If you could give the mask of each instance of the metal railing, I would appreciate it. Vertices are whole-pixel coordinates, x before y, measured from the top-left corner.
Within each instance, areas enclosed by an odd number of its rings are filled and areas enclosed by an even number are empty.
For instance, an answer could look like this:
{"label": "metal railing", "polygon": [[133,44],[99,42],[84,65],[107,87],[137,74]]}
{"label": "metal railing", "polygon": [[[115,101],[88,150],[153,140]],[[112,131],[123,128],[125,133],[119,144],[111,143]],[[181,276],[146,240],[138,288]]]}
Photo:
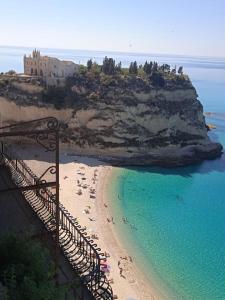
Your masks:
{"label": "metal railing", "polygon": [[[70,214],[61,203],[59,209],[59,242],[60,248],[83,284],[88,288],[94,299],[105,299],[109,300],[113,299],[113,291],[105,275],[101,270],[100,262],[104,257],[104,255],[87,233]],[[56,210],[55,195],[47,188],[40,188],[38,189],[28,190],[24,189],[22,192],[26,200],[51,234],[53,238],[56,238],[55,215]],[[17,187],[21,188],[32,185],[37,186],[41,181],[26,164],[23,160],[16,159],[14,154],[2,143],[0,157],[2,163],[10,168],[12,178]]]}

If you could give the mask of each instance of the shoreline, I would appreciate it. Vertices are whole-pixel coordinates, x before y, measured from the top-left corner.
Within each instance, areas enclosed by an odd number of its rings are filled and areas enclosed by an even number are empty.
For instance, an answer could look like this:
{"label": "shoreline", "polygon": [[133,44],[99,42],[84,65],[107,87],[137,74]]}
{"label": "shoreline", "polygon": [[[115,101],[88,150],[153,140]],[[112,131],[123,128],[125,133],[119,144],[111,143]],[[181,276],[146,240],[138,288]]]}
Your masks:
{"label": "shoreline", "polygon": [[[161,295],[159,295],[148,280],[146,280],[145,275],[135,261],[128,249],[124,244],[117,229],[112,223],[106,223],[104,229],[103,235],[103,239],[104,243],[108,245],[109,243],[113,244],[113,255],[117,261],[122,256],[127,258],[124,275],[125,275],[126,279],[119,277],[119,279],[124,281],[126,280],[129,290],[136,294],[131,296],[139,300],[161,300],[165,298]],[[114,200],[109,198],[107,187],[109,182],[115,174],[117,172],[116,167],[111,167],[106,171],[102,172],[102,177],[99,183],[99,188],[102,192],[98,198],[98,203],[97,205],[99,212],[105,203],[110,207],[110,202]],[[112,211],[108,206],[107,208],[108,214],[114,215]],[[130,257],[133,261],[128,261]],[[109,232],[111,232],[110,239],[109,236]],[[118,298],[121,299],[126,299],[124,298]],[[104,217],[104,215],[101,216]]]}
{"label": "shoreline", "polygon": [[[136,264],[120,238],[112,219],[112,211],[109,209],[111,200],[107,195],[107,185],[113,176],[113,172],[117,171],[115,166],[112,166],[96,158],[71,154],[63,149],[60,155],[60,201],[73,217],[76,218],[81,226],[86,229],[87,234],[94,240],[103,253],[107,254],[107,265],[109,266],[106,275],[110,282],[116,299],[125,300],[131,298],[135,300],[161,300],[165,298],[160,296],[156,291]],[[43,169],[48,168],[51,163],[47,160],[34,158],[25,161],[28,165],[37,175],[43,172]]]}

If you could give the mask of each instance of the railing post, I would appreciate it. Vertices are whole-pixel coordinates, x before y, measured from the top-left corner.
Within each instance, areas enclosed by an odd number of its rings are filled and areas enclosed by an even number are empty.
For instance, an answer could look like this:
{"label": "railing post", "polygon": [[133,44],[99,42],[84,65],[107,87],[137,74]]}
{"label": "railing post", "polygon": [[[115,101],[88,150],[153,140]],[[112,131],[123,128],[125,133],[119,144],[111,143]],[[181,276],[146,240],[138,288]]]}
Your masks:
{"label": "railing post", "polygon": [[60,130],[56,129],[56,149],[55,153],[56,157],[55,156],[56,168],[56,204],[55,202],[56,208],[55,212],[56,230],[56,234],[55,239],[56,237],[55,254],[56,272],[56,280],[58,284],[59,261],[59,253],[60,249],[59,234],[59,131]]}
{"label": "railing post", "polygon": [[3,159],[3,153],[4,149],[3,142],[0,142],[1,144],[1,150],[0,159]]}

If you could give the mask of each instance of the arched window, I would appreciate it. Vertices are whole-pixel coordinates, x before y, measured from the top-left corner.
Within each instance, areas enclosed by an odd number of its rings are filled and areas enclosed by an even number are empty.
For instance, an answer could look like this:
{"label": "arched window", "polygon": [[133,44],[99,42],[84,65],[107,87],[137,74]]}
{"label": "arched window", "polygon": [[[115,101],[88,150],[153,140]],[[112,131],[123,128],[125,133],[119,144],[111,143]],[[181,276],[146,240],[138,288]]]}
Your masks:
{"label": "arched window", "polygon": [[40,72],[40,76],[43,76],[43,72],[41,68]]}
{"label": "arched window", "polygon": [[31,75],[33,75],[33,68],[31,68]]}

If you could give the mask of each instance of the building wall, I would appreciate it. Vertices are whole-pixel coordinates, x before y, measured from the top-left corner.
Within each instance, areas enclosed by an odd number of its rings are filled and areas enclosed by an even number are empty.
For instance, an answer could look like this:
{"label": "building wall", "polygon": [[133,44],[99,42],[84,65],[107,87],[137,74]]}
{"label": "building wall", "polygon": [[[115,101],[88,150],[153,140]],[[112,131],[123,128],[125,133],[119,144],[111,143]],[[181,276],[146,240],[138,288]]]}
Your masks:
{"label": "building wall", "polygon": [[46,78],[50,77],[57,78],[65,78],[69,76],[71,76],[78,71],[79,66],[71,61],[62,61],[56,58],[45,56],[41,56],[39,51],[35,50],[34,50],[31,57],[31,55],[27,57],[25,54],[24,59],[24,73],[27,75],[35,76],[39,76],[46,80]]}

